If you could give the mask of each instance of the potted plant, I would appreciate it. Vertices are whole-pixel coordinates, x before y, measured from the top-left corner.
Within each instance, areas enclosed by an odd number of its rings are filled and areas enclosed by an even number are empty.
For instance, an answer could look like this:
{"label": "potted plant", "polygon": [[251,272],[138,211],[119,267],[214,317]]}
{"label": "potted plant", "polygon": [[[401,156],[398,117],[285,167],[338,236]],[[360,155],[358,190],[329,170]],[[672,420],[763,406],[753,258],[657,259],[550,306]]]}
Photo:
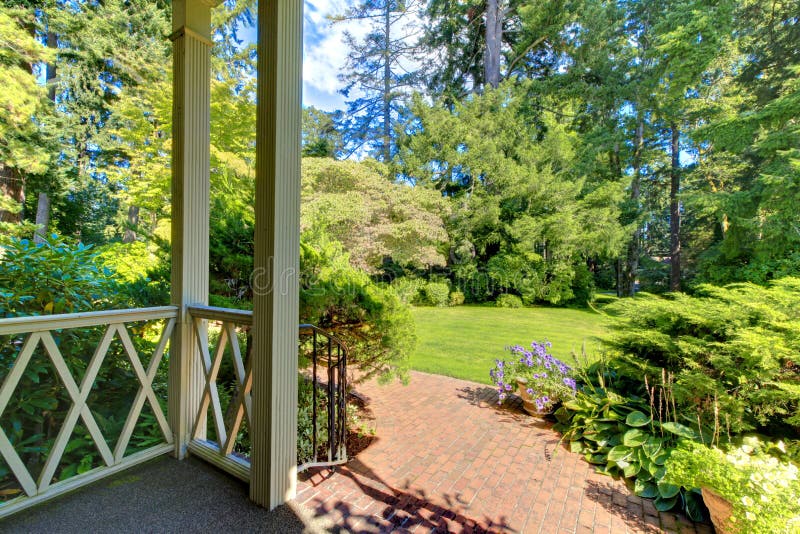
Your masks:
{"label": "potted plant", "polygon": [[533,341],[529,350],[520,345],[506,347],[514,357],[511,361],[496,360],[496,366],[490,372],[490,376],[498,389],[498,403],[502,403],[513,390],[523,401],[523,407],[528,414],[541,416],[552,412],[555,405],[566,399],[574,397],[577,387],[572,368],[553,356],[549,351],[552,345],[548,342],[541,343]]}
{"label": "potted plant", "polygon": [[[756,438],[747,438],[741,446],[726,451],[694,442],[682,441],[666,462],[665,481],[688,488],[701,488],[704,501],[709,510],[716,531],[721,534],[734,533],[800,533],[800,480],[798,466],[787,460],[781,460],[765,452],[766,448]],[[780,441],[776,448],[785,451]]]}

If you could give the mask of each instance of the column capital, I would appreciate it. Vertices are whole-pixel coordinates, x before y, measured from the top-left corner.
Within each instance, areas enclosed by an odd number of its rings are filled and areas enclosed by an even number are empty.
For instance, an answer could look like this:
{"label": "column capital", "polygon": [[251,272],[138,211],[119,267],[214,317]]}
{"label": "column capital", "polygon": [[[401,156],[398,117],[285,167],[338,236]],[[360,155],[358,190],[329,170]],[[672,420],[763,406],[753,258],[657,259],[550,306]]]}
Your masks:
{"label": "column capital", "polygon": [[175,41],[186,36],[192,37],[194,39],[207,46],[212,47],[213,43],[210,39],[195,31],[188,27],[184,26],[176,30],[169,36],[169,40]]}
{"label": "column capital", "polygon": [[218,4],[217,0],[174,0],[172,4],[173,8],[173,17],[172,21],[173,35],[182,30],[191,30],[193,34],[197,35],[210,42],[211,40],[211,9]]}

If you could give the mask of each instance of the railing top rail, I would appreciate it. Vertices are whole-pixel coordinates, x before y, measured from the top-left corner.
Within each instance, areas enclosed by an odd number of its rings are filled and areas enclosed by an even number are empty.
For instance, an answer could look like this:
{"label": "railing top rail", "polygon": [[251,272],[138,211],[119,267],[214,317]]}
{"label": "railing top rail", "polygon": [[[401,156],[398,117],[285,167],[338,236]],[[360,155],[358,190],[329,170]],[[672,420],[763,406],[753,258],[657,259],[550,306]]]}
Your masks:
{"label": "railing top rail", "polygon": [[339,344],[346,353],[347,351],[347,346],[345,343],[329,332],[315,325],[311,324],[300,324],[299,329],[300,333],[312,332],[316,332],[330,339],[334,343]]}
{"label": "railing top rail", "polygon": [[118,323],[127,323],[177,317],[178,308],[174,306],[164,306],[158,307],[84,312],[67,314],[43,315],[0,319],[0,335],[10,335],[55,330],[79,328]]}
{"label": "railing top rail", "polygon": [[193,317],[203,319],[230,322],[240,325],[247,326],[251,326],[253,320],[252,315],[252,311],[201,305],[188,306],[188,310]]}

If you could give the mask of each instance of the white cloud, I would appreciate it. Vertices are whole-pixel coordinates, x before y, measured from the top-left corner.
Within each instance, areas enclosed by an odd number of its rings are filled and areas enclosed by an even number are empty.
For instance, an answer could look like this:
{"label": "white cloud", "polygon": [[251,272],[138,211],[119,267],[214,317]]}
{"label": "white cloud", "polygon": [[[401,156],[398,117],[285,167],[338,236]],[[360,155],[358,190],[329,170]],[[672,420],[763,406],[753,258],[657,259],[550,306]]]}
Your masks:
{"label": "white cloud", "polygon": [[[348,50],[344,43],[344,35],[347,30],[358,39],[368,32],[368,24],[363,21],[350,21],[333,23],[326,17],[343,14],[351,4],[343,0],[314,0],[313,4],[307,1],[305,5],[305,17],[304,34],[305,32],[303,77],[307,96],[323,94],[329,96],[328,101],[340,101],[341,97],[336,93],[343,87],[338,77],[346,62]],[[319,107],[327,107],[328,102],[320,102]],[[305,103],[317,105],[314,101]]]}

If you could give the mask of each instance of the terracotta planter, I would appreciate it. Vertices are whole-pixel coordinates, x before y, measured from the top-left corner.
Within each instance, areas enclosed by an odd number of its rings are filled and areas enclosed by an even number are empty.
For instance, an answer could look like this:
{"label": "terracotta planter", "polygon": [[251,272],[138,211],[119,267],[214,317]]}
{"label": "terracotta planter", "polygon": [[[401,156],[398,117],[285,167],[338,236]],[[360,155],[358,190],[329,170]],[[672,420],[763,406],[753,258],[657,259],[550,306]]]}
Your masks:
{"label": "terracotta planter", "polygon": [[532,396],[527,392],[528,386],[528,381],[524,378],[516,378],[517,388],[517,395],[522,399],[524,411],[530,415],[541,418],[543,418],[553,412],[551,408],[539,411]]}
{"label": "terracotta planter", "polygon": [[728,527],[730,519],[732,515],[732,504],[713,490],[709,488],[703,487],[702,492],[703,500],[710,513],[711,520],[714,526],[715,530],[718,534],[729,534],[732,532]]}

